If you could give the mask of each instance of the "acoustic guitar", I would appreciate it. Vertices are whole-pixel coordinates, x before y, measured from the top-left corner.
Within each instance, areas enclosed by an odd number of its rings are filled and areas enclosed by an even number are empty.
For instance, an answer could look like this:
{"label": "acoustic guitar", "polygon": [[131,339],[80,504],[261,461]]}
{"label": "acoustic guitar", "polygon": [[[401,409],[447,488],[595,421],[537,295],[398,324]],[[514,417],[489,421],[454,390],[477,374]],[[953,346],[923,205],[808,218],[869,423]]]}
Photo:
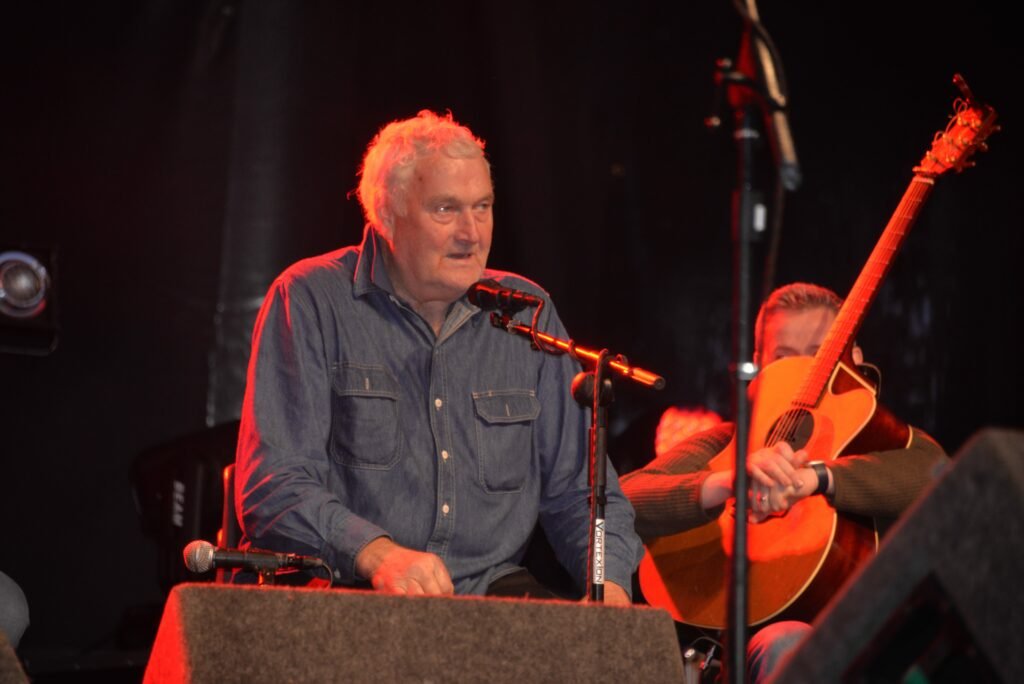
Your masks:
{"label": "acoustic guitar", "polygon": [[[995,110],[976,101],[959,74],[953,80],[962,92],[946,130],[937,133],[881,237],[859,275],[815,357],[784,358],[764,368],[751,388],[754,397],[749,435],[749,452],[786,440],[794,449],[807,448],[811,458],[828,462],[842,455],[905,447],[911,431],[878,404],[875,385],[857,371],[851,353],[853,340],[894,258],[931,191],[936,178],[952,169],[959,172],[972,164],[969,159],[995,129]],[[820,495],[800,500],[786,514],[748,525],[748,623],[753,626],[775,618],[811,620],[846,577],[877,548],[877,536],[870,520],[837,513]],[[732,546],[735,518],[730,504],[716,522],[650,542],[639,570],[640,586],[649,604],[668,610],[676,621],[703,628],[724,629],[726,625]],[[710,461],[709,466],[714,471],[732,470],[735,460],[735,437],[725,450]]]}

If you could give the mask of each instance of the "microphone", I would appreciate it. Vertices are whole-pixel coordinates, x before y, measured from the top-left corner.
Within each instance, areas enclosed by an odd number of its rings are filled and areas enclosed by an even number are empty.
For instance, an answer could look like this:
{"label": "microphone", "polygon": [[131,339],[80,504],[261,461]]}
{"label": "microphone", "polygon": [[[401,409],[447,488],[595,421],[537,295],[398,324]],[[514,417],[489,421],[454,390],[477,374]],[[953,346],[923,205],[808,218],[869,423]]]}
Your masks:
{"label": "microphone", "polygon": [[518,290],[501,286],[498,282],[492,279],[488,279],[477,282],[470,287],[467,293],[469,301],[483,310],[503,309],[515,312],[530,306],[543,306],[543,301],[540,297]]}
{"label": "microphone", "polygon": [[313,568],[326,567],[325,563],[318,558],[288,553],[279,553],[267,551],[217,548],[205,540],[194,540],[185,546],[183,554],[186,567],[194,573],[203,573],[215,568],[242,568],[256,571],[277,570],[287,568]]}

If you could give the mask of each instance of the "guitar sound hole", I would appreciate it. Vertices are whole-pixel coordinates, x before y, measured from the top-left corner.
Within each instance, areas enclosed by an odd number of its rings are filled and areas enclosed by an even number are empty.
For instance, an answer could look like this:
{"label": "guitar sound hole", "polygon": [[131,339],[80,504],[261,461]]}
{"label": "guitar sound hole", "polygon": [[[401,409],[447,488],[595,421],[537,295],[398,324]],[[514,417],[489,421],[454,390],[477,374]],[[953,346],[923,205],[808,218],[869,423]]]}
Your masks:
{"label": "guitar sound hole", "polygon": [[785,413],[773,424],[766,444],[770,446],[782,441],[788,442],[794,450],[802,448],[809,442],[814,430],[814,418],[812,413],[804,409],[791,409]]}

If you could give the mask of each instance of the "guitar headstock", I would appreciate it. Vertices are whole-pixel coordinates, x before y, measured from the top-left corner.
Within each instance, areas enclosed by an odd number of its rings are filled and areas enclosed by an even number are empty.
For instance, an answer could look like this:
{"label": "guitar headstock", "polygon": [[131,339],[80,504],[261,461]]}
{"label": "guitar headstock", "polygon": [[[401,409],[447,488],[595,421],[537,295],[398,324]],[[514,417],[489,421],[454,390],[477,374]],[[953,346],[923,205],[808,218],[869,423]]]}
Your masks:
{"label": "guitar headstock", "polygon": [[956,74],[953,81],[961,91],[962,97],[956,99],[953,106],[954,112],[945,130],[936,134],[931,149],[927,152],[919,165],[912,170],[917,174],[934,178],[953,168],[958,172],[975,164],[969,159],[978,148],[983,151],[987,149],[985,142],[989,135],[1000,129],[995,124],[996,113],[993,108],[976,100],[961,75]]}

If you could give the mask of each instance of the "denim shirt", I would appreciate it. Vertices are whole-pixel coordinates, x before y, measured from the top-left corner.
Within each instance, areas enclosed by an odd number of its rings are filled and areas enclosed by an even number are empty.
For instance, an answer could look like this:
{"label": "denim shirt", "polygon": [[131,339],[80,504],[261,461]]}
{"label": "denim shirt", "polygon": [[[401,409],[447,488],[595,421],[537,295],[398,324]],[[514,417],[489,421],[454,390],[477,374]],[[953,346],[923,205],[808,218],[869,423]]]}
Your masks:
{"label": "denim shirt", "polygon": [[[488,315],[462,298],[451,305],[439,335],[393,293],[373,231],[369,228],[362,244],[296,263],[275,280],[265,300],[255,327],[237,456],[236,505],[246,542],[256,547],[319,556],[334,569],[336,581],[354,583],[356,555],[373,539],[385,536],[404,546],[438,555],[448,568],[457,593],[483,594],[491,582],[518,567],[538,518],[559,560],[582,587],[585,583],[589,538],[588,415],[571,397],[571,381],[580,368],[573,359],[534,351],[528,340],[493,327]],[[634,513],[609,464],[606,513],[606,578],[628,590],[643,549],[634,529]],[[516,275],[489,270],[485,276],[547,298],[537,285]],[[552,305],[543,309],[539,329],[555,336],[567,337]]]}

